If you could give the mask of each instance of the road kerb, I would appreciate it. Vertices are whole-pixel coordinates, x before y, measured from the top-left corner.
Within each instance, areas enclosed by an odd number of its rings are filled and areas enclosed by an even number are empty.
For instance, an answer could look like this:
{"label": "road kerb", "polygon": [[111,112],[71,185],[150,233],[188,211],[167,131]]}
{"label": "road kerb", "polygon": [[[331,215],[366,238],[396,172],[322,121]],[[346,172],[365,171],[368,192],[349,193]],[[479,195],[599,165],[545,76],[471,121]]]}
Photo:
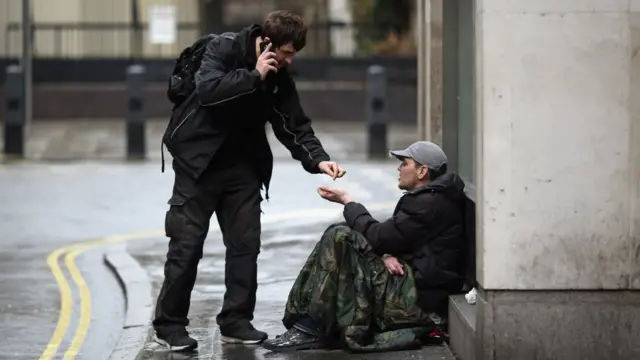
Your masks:
{"label": "road kerb", "polygon": [[126,250],[126,244],[118,244],[107,251],[104,256],[104,262],[112,271],[121,284],[125,299],[126,306],[125,319],[122,331],[110,359],[135,359],[143,348],[147,340],[153,308],[152,301],[152,287],[146,271],[140,265]]}

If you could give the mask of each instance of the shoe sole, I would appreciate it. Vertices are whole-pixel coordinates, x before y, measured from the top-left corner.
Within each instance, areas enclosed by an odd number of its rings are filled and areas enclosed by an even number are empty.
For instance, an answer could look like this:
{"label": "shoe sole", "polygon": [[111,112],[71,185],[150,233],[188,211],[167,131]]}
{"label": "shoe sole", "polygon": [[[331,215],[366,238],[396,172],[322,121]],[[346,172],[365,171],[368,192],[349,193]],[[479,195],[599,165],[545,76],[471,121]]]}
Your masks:
{"label": "shoe sole", "polygon": [[157,337],[157,336],[158,335],[154,336],[154,341],[160,345],[165,347],[171,351],[172,352],[181,352],[193,350],[197,348],[197,344],[195,345],[175,346],[170,345],[169,343],[164,340]]}
{"label": "shoe sole", "polygon": [[273,346],[269,343],[265,343],[261,345],[266,349],[273,352],[289,352],[309,350],[327,349],[327,345],[319,343],[314,343],[304,344],[292,346],[283,347]]}
{"label": "shoe sole", "polygon": [[257,345],[263,343],[266,338],[264,339],[252,340],[246,340],[230,337],[226,337],[228,336],[221,335],[220,339],[223,343],[230,344],[234,344],[253,345]]}

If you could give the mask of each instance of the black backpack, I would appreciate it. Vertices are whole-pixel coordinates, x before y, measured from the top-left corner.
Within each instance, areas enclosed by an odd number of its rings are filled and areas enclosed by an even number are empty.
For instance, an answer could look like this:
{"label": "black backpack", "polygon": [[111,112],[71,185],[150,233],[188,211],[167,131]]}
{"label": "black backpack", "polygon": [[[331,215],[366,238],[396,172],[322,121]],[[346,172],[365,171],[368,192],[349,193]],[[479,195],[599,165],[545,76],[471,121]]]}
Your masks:
{"label": "black backpack", "polygon": [[203,36],[198,39],[190,46],[184,49],[175,61],[172,74],[169,79],[167,93],[168,98],[174,105],[174,109],[187,99],[195,90],[195,75],[199,68],[208,43],[219,36],[223,36],[230,39],[234,39],[235,33],[224,33],[222,34],[211,34]]}
{"label": "black backpack", "polygon": [[206,48],[210,41],[220,36],[233,40],[235,37],[235,33],[229,33],[219,34],[210,34],[203,36],[196,40],[193,44],[182,51],[175,61],[172,73],[168,81],[167,96],[170,102],[175,105],[173,107],[173,112],[168,125],[162,138],[161,152],[162,158],[162,172],[164,172],[164,159],[163,144],[173,155],[173,148],[171,144],[173,135],[181,120],[180,112],[177,108],[187,100],[195,91],[196,86],[195,81],[195,75],[199,68]]}

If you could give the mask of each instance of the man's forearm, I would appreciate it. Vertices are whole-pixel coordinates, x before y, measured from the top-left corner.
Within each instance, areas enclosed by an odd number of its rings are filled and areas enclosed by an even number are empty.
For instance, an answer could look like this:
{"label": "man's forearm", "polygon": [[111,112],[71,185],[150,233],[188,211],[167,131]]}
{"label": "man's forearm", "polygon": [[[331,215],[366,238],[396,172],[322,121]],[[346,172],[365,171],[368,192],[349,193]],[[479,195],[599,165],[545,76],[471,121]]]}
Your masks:
{"label": "man's forearm", "polygon": [[211,70],[200,73],[196,77],[196,90],[200,104],[203,106],[210,106],[220,104],[225,102],[253,92],[257,89],[261,81],[259,72],[256,70],[250,71],[246,69],[240,69],[226,73]]}
{"label": "man's forearm", "polygon": [[218,37],[208,43],[202,58],[200,66],[195,75],[196,91],[200,104],[204,106],[209,106],[219,104],[253,92],[258,88],[261,82],[261,78],[260,73],[256,70],[250,70],[245,68],[235,69],[234,40],[223,37]]}
{"label": "man's forearm", "polygon": [[343,214],[346,222],[349,227],[363,235],[367,240],[377,255],[381,256],[385,253],[391,252],[395,248],[401,248],[402,244],[401,238],[395,228],[391,219],[384,222],[380,222],[373,217],[364,205],[350,200],[345,206]]}
{"label": "man's forearm", "polygon": [[323,161],[330,161],[330,158],[315,135],[311,127],[309,119],[303,116],[297,119],[291,119],[291,115],[280,110],[274,107],[273,110],[275,114],[271,121],[274,132],[279,141],[289,150],[293,158],[301,162],[305,170],[310,173],[319,173],[318,164]]}
{"label": "man's forearm", "polygon": [[364,234],[366,231],[369,225],[374,224],[379,222],[372,217],[370,213],[365,206],[359,203],[354,201],[349,197],[343,201],[344,207],[343,215],[348,225],[355,230]]}

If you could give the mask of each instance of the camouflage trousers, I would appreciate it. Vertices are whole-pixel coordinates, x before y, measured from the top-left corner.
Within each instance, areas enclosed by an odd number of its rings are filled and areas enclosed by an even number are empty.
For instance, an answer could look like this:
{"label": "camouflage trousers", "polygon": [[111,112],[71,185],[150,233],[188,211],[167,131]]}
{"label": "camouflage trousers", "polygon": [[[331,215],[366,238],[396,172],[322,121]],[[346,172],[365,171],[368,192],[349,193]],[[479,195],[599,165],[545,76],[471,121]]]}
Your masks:
{"label": "camouflage trousers", "polygon": [[342,224],[337,224],[329,227],[313,250],[297,278],[290,292],[286,306],[283,322],[286,328],[290,329],[302,317],[308,316],[319,326],[322,333],[346,349],[355,352],[366,352],[399,350],[420,346],[420,340],[434,329],[434,324],[417,304],[418,297],[410,267],[405,265],[405,274],[401,276],[392,276],[386,268],[382,259],[374,254],[366,239],[359,233]]}

